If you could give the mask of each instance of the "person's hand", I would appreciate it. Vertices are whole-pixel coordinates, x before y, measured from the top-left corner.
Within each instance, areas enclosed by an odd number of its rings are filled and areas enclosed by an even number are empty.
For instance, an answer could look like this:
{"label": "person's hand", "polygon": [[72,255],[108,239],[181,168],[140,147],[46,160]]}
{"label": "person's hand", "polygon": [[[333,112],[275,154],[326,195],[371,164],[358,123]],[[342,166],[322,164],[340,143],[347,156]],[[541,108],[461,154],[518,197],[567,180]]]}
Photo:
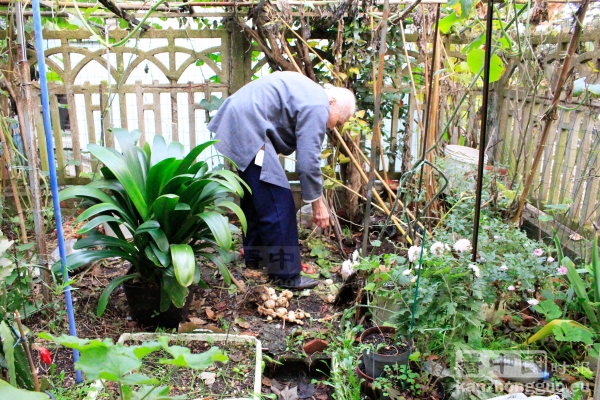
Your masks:
{"label": "person's hand", "polygon": [[313,219],[314,223],[318,226],[322,228],[326,228],[330,225],[328,209],[323,201],[322,197],[312,202]]}

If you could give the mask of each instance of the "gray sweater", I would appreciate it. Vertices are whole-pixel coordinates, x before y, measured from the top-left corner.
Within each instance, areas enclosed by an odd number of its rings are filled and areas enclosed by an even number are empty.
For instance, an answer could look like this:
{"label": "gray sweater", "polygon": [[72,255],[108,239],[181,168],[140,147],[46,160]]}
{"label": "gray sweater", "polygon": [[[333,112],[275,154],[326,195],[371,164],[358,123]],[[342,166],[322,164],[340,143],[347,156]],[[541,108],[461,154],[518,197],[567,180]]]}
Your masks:
{"label": "gray sweater", "polygon": [[215,145],[217,150],[235,162],[240,170],[244,171],[262,147],[266,147],[260,180],[279,186],[290,188],[289,183],[279,160],[278,154],[288,155],[297,151],[297,161],[296,168],[299,175],[303,199],[310,202],[320,197],[322,193],[322,180],[320,167],[321,157],[321,149],[329,116],[329,102],[327,94],[323,88],[302,74],[291,72],[276,72],[245,85],[224,102],[213,119],[208,125],[208,129],[216,134],[216,139],[221,141]]}

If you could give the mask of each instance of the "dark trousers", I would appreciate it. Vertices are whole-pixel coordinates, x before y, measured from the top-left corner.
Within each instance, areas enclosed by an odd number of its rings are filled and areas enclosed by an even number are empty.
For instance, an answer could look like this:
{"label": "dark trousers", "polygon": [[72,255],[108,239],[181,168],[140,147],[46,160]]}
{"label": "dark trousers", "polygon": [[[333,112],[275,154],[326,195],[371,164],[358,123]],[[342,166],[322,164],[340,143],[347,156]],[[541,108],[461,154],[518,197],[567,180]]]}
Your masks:
{"label": "dark trousers", "polygon": [[243,241],[245,262],[247,267],[267,266],[268,274],[283,279],[293,278],[301,273],[301,264],[296,215],[293,197],[291,190],[265,182],[260,181],[261,167],[256,165],[253,160],[244,172],[239,171],[239,176],[246,182],[251,190],[251,194],[244,188],[245,193],[240,204],[247,220],[247,231]]}

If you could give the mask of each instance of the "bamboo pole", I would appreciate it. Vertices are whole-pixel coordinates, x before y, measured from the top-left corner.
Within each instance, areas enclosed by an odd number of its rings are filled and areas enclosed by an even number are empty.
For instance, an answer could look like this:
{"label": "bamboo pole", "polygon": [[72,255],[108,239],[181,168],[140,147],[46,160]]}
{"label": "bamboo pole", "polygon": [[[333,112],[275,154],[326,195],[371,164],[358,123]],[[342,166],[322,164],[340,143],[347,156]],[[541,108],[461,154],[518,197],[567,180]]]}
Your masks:
{"label": "bamboo pole", "polygon": [[[357,167],[360,174],[364,181],[368,183],[368,178],[360,166],[360,165],[350,150],[337,129],[334,127],[333,131],[340,142],[347,152],[352,161]],[[384,202],[376,191],[374,191],[373,195],[381,207],[380,209],[384,212],[389,215],[390,211],[387,207]],[[401,226],[398,219],[394,219],[394,223],[401,233],[406,237],[406,232]],[[359,195],[361,198],[365,199],[365,197]],[[410,238],[407,237],[411,244]],[[358,194],[357,193],[353,191],[354,194]]]}
{"label": "bamboo pole", "polygon": [[34,385],[35,391],[40,392],[40,385],[37,373],[37,369],[35,368],[26,336],[21,322],[21,318],[19,312],[15,311],[14,315],[15,321],[17,324],[23,345],[33,377],[34,381]]}
{"label": "bamboo pole", "polygon": [[564,62],[554,89],[554,95],[551,104],[542,117],[542,121],[544,121],[544,125],[541,136],[536,149],[532,164],[530,168],[520,197],[517,204],[516,212],[511,221],[516,224],[520,219],[537,170],[549,135],[550,129],[555,119],[561,95],[571,68],[571,62],[579,42],[585,17],[589,4],[590,0],[584,0],[575,16],[573,33],[570,41],[568,47]]}
{"label": "bamboo pole", "polygon": [[[22,244],[28,243],[24,217],[23,211],[16,182],[16,177],[14,177],[11,171],[12,161],[7,144],[7,139],[5,133],[6,124],[4,120],[1,128],[0,126],[0,140],[2,143],[3,154],[4,154],[5,165],[9,173],[9,178],[14,198],[20,225],[21,239]],[[5,118],[1,114],[0,117]]]}

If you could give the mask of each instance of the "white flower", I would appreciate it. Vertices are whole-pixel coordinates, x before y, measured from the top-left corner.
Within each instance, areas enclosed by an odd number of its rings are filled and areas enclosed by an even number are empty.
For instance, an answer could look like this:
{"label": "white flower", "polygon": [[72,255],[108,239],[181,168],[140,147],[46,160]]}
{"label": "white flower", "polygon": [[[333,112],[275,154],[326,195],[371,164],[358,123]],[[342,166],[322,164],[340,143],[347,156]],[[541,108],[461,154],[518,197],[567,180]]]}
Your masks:
{"label": "white flower", "polygon": [[422,250],[424,256],[428,252],[423,248],[419,246],[411,246],[408,251],[408,258],[410,262],[414,262],[419,259]]}
{"label": "white flower", "polygon": [[359,253],[358,250],[355,250],[352,255],[352,262],[354,263],[358,262]]}
{"label": "white flower", "polygon": [[449,252],[450,250],[451,252],[451,249],[449,245],[448,244],[444,244],[444,246],[445,250]]}
{"label": "white flower", "polygon": [[411,280],[411,283],[415,283],[418,277],[416,274]]}
{"label": "white flower", "polygon": [[406,276],[410,275],[412,271],[409,269],[405,269],[407,270],[403,271],[402,275],[405,276]]}
{"label": "white flower", "polygon": [[539,301],[536,299],[530,299],[527,301],[529,305],[535,306],[535,305],[539,304]]}
{"label": "white flower", "polygon": [[529,293],[532,293],[536,291],[533,289],[527,289],[528,294]]}
{"label": "white flower", "polygon": [[555,261],[556,260],[552,257],[548,257],[547,260],[548,263],[551,263]]}
{"label": "white flower", "polygon": [[473,271],[476,277],[480,277],[480,271],[479,267],[473,264],[471,264],[467,267]]}
{"label": "white flower", "polygon": [[341,271],[341,275],[343,280],[345,281],[354,271],[354,267],[353,263],[349,260],[345,260],[342,264]]}
{"label": "white flower", "polygon": [[469,239],[460,239],[454,244],[454,248],[457,252],[461,252],[469,251],[471,248],[471,243]]}
{"label": "white flower", "polygon": [[442,256],[445,248],[443,243],[439,242],[435,242],[430,248],[431,254],[432,254],[436,256]]}
{"label": "white flower", "polygon": [[516,288],[512,285],[508,286],[507,290],[510,291],[514,291],[515,289]]}
{"label": "white flower", "polygon": [[494,238],[496,240],[498,240],[500,237],[497,235],[495,235]]}
{"label": "white flower", "polygon": [[508,270],[508,267],[506,265],[502,265],[499,269],[500,271],[504,272]]}

